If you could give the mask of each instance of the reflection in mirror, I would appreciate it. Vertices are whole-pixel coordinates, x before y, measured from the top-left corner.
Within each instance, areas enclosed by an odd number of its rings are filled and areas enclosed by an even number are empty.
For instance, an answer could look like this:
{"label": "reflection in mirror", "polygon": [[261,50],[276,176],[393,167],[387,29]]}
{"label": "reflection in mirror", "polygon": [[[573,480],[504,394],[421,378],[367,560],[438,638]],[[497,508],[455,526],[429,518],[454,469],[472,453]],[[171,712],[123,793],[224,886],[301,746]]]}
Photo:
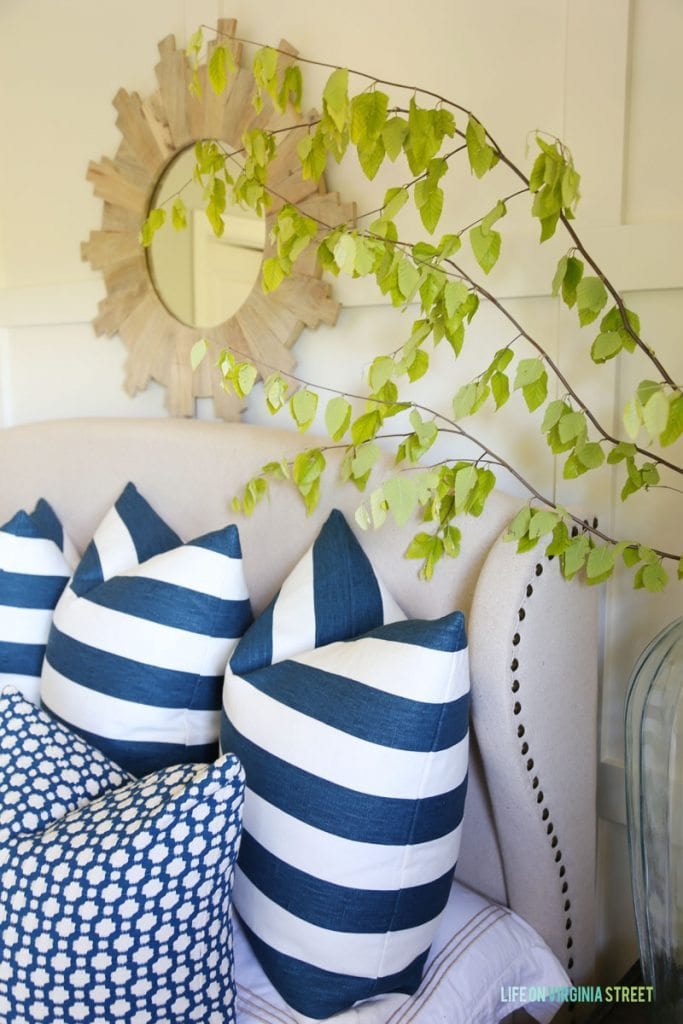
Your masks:
{"label": "reflection in mirror", "polygon": [[[167,224],[156,233],[147,253],[151,276],[158,295],[168,310],[183,323],[199,327],[210,327],[223,322],[236,313],[249,294],[259,275],[265,239],[265,219],[237,205],[229,205],[224,215],[225,231],[221,238],[216,237],[204,213],[203,189],[192,179],[195,162],[194,151],[190,148],[179,153],[172,161],[162,177],[152,199],[151,207],[164,206],[167,212]],[[175,196],[181,193],[187,209],[187,229],[175,230],[171,224],[171,209]]]}

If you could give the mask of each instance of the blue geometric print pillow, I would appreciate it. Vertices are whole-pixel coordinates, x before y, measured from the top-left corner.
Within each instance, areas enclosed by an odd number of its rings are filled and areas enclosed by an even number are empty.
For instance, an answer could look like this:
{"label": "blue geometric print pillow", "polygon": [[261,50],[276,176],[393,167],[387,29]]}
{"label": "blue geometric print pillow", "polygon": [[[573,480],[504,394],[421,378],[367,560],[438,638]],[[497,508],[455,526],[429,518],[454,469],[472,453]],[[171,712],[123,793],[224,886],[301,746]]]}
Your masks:
{"label": "blue geometric print pillow", "polygon": [[441,912],[445,907],[459,850],[468,761],[469,674],[463,615],[457,612],[436,621],[403,621],[384,626],[354,640],[327,645],[264,668],[226,677],[221,735],[222,749],[234,751],[244,764],[247,781],[243,835],[233,901],[262,969],[287,1003],[310,1018],[325,1018],[382,992],[415,992]]}
{"label": "blue geometric print pillow", "polygon": [[102,1021],[108,1024],[179,1024],[192,1021],[225,1024],[233,1023],[235,995],[232,952],[231,893],[234,862],[240,835],[243,774],[237,758],[227,757],[212,765],[184,765],[165,769],[111,791],[39,831],[12,836],[0,849],[0,1020],[19,1024]]}
{"label": "blue geometric print pillow", "polygon": [[56,609],[43,668],[40,693],[43,706],[136,777],[170,764],[212,761],[217,756],[222,682],[227,660],[252,617],[244,576],[237,528],[231,525],[184,544],[155,512],[131,483],[103,520]]}
{"label": "blue geometric print pillow", "polygon": [[11,685],[20,689],[29,700],[38,703],[40,675],[54,608],[76,564],[78,556],[52,508],[45,499],[40,499],[32,513],[20,511],[0,529],[0,686]]}
{"label": "blue geometric print pillow", "polygon": [[277,662],[301,652],[341,640],[350,639],[386,623],[402,620],[406,617],[389,593],[340,512],[333,510],[322,528],[315,542],[293,569],[269,605],[246,632],[231,659],[230,670],[239,674]]}
{"label": "blue geometric print pillow", "polygon": [[132,778],[102,754],[82,741],[79,737],[53,720],[15,689],[6,687],[0,696],[0,847],[4,846],[12,836],[37,831],[106,791],[116,788]]}

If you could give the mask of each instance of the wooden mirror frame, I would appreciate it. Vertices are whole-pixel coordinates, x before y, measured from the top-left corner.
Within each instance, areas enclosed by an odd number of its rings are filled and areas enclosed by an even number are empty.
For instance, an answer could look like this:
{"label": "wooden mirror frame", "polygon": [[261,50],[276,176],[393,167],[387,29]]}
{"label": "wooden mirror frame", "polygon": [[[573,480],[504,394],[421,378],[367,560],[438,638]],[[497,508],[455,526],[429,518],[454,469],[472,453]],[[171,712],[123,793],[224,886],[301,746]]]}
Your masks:
{"label": "wooden mirror frame", "polygon": [[[264,259],[274,254],[270,237],[274,216],[285,201],[297,203],[301,211],[331,227],[350,221],[355,217],[355,204],[341,203],[338,193],[328,193],[324,184],[303,179],[296,146],[315,116],[303,117],[290,110],[281,116],[266,96],[260,114],[254,108],[255,83],[250,69],[241,66],[242,45],[234,39],[237,25],[234,19],[219,19],[217,38],[208,48],[207,61],[215,45],[229,45],[238,68],[219,97],[209,85],[206,62],[198,68],[202,94],[198,98],[188,91],[192,70],[185,52],[177,49],[174,35],[159,42],[160,61],[155,69],[159,89],[146,99],[120,88],[113,102],[122,139],[114,158],[90,164],[86,176],[103,202],[102,227],[82,243],[82,258],[103,274],[107,293],[93,322],[97,336],[119,334],[128,348],[124,386],[130,396],[147,387],[151,378],[167,387],[167,406],[172,416],[193,416],[196,397],[213,397],[216,414],[226,419],[238,419],[244,403],[223,389],[221,374],[214,368],[219,350],[229,347],[239,358],[252,358],[264,378],[275,368],[287,372],[296,365],[290,350],[303,328],[335,323],[340,305],[330,297],[330,286],[321,280],[313,243],[297,261],[296,272],[273,292],[264,295],[260,275],[242,306],[224,322],[209,328],[192,327],[173,317],[156,291],[139,234],[162,174],[177,155],[201,139],[218,139],[239,150],[244,131],[257,127],[271,130],[296,125],[280,143],[266,180],[274,200],[266,216]],[[189,357],[193,344],[202,337],[209,343],[209,355],[193,373]],[[297,52],[284,40],[279,45],[281,62]]]}

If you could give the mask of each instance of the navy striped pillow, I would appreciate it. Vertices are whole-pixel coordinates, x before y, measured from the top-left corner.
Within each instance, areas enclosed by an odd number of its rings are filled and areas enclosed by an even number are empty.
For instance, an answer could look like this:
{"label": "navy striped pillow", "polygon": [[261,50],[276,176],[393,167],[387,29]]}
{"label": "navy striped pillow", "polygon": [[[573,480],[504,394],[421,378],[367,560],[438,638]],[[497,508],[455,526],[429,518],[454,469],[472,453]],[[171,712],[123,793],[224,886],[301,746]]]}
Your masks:
{"label": "navy striped pillow", "polygon": [[226,663],[237,641],[251,621],[251,610],[245,583],[237,527],[231,525],[184,544],[148,504],[131,483],[98,528],[74,576],[56,608],[43,669],[40,694],[44,708],[137,777],[170,764],[213,761],[217,755],[222,682]]}
{"label": "navy striped pillow", "polygon": [[47,500],[40,499],[32,513],[20,511],[0,529],[0,688],[7,684],[18,688],[26,698],[35,704],[39,702],[40,674],[54,609],[79,557]]}
{"label": "navy striped pillow", "polygon": [[425,960],[447,899],[458,854],[467,777],[469,680],[464,618],[459,611],[436,621],[397,621],[354,640],[328,645],[266,667],[226,676],[221,731],[222,749],[236,752],[245,767],[247,782],[243,835],[234,898],[252,947],[270,981],[292,1007],[311,1018],[326,1018],[361,1000],[386,992],[414,992],[419,985]]}
{"label": "navy striped pillow", "polygon": [[333,642],[353,638],[385,623],[401,620],[406,618],[388,591],[340,512],[333,510],[322,528],[315,542],[293,569],[269,605],[246,632],[231,659],[229,670],[238,674],[279,661],[298,653]]}

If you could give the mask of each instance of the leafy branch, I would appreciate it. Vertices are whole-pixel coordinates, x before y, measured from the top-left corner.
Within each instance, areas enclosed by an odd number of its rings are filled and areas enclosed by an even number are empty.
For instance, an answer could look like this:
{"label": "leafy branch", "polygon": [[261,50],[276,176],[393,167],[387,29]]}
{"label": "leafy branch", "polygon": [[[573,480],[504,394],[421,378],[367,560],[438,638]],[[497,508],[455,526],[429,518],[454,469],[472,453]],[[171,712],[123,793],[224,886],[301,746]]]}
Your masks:
{"label": "leafy branch", "polygon": [[[429,576],[441,556],[458,554],[457,515],[480,513],[496,480],[490,465],[501,466],[514,475],[541,507],[528,505],[510,526],[510,536],[525,551],[550,534],[546,554],[558,555],[567,577],[583,569],[590,583],[610,576],[618,557],[635,570],[634,586],[658,591],[667,581],[663,560],[676,559],[680,577],[683,565],[678,555],[607,536],[540,493],[511,465],[461,426],[460,420],[477,412],[491,396],[497,410],[518,390],[531,413],[544,406],[541,430],[554,455],[565,454],[564,477],[571,479],[607,464],[624,463],[622,497],[661,486],[658,466],[681,474],[682,467],[635,443],[642,428],[663,447],[683,434],[683,394],[640,334],[640,323],[586,249],[573,226],[580,181],[569,150],[558,140],[535,134],[538,152],[529,177],[509,159],[472,112],[438,94],[302,58],[302,62],[332,68],[322,93],[322,112],[291,128],[245,131],[241,151],[226,152],[213,140],[197,143],[195,177],[205,190],[206,212],[216,234],[222,233],[227,188],[241,204],[262,213],[275,197],[284,202],[273,222],[274,255],[263,261],[263,290],[272,292],[295,268],[298,257],[314,243],[319,264],[334,275],[372,276],[397,308],[419,301],[420,311],[408,338],[392,355],[374,358],[368,372],[368,396],[337,394],[326,403],[325,422],[331,441],[344,446],[340,475],[363,491],[380,454],[379,440],[398,440],[396,460],[416,470],[440,434],[453,434],[476,445],[481,454],[477,460],[448,460],[409,474],[402,471],[376,488],[358,512],[360,525],[380,526],[389,512],[401,523],[418,512],[433,530],[417,535],[406,554],[423,559],[421,575]],[[540,221],[542,243],[562,224],[574,245],[557,264],[551,291],[576,311],[582,328],[601,318],[590,352],[596,365],[638,348],[656,367],[661,380],[643,380],[623,413],[628,442],[606,431],[545,349],[490,291],[476,281],[454,258],[466,239],[481,270],[488,275],[501,255],[502,236],[498,228],[510,201],[528,191],[533,197],[531,214]],[[365,176],[372,181],[385,160],[406,159],[412,176],[404,185],[386,190],[382,205],[361,216],[374,219],[365,230],[351,224],[327,225],[276,194],[266,178],[281,135],[306,128],[297,147],[303,178],[320,179],[331,157],[338,162],[353,147]],[[482,298],[493,304],[516,330],[515,337],[496,352],[489,365],[454,393],[452,418],[399,397],[398,381],[418,381],[430,368],[427,339],[435,346],[445,339],[457,358]],[[428,234],[434,235],[445,206],[442,181],[454,156],[466,151],[473,176],[481,178],[502,163],[525,185],[458,232],[443,235],[440,241],[409,243],[400,239],[396,219],[411,199]],[[266,466],[247,486],[238,507],[249,513],[267,491],[270,477],[292,479],[310,512],[317,502],[327,445]],[[253,60],[257,110],[268,96],[276,110],[301,109],[302,77],[290,53],[261,46]],[[287,405],[300,431],[308,430],[317,416],[321,387],[275,371],[263,384],[267,407],[273,414]],[[257,379],[256,367],[226,350],[218,360],[225,386],[245,398]],[[212,89],[221,92],[235,66],[214,47],[207,69]],[[400,412],[408,414],[412,430],[388,436],[383,423]],[[380,85],[412,92],[408,108],[393,106]],[[516,360],[514,377],[508,373],[518,339],[528,342],[537,355]],[[164,217],[152,209],[141,233],[147,245]],[[365,78],[370,84],[354,97],[349,92],[349,75]],[[549,401],[549,372],[564,389],[564,396]],[[190,45],[196,72],[202,40],[195,35]],[[203,358],[207,345],[200,343],[192,354],[194,366]],[[457,127],[453,111],[467,115],[466,130]],[[365,410],[355,417],[351,401],[365,401]],[[437,101],[433,108],[418,105],[417,95]],[[463,138],[462,146],[446,149],[446,139]],[[238,165],[237,178],[228,172],[227,163]]]}

